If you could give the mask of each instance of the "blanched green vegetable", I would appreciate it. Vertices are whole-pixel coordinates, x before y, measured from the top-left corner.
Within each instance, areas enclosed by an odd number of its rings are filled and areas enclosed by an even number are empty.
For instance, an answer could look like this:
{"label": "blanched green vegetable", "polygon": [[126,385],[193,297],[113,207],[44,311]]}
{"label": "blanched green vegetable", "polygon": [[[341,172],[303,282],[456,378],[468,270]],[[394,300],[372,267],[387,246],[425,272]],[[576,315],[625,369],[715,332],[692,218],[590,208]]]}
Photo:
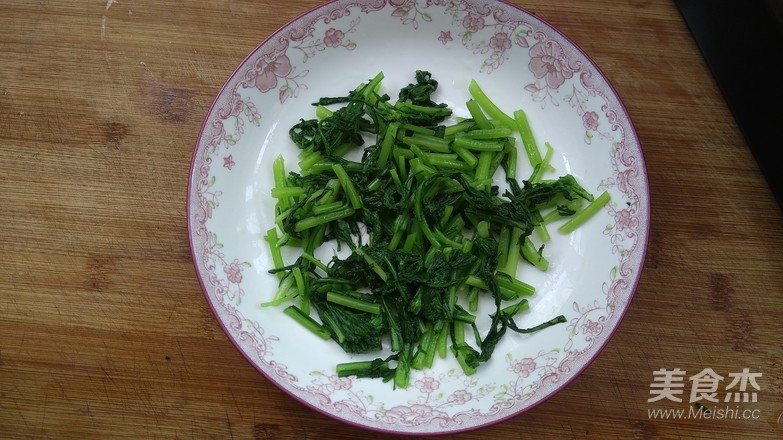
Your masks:
{"label": "blanched green vegetable", "polygon": [[[301,119],[290,131],[291,140],[300,148],[298,172],[285,173],[282,156],[274,161],[276,225],[266,234],[279,282],[278,293],[263,306],[288,305],[286,313],[319,336],[332,338],[348,353],[381,352],[383,338],[390,340],[392,353],[385,359],[345,363],[335,366],[339,376],[378,377],[404,389],[408,385],[411,369],[426,369],[451,352],[466,374],[472,374],[489,358],[507,330],[528,334],[567,321],[562,315],[529,329],[519,329],[513,318],[528,309],[527,298],[536,288],[516,278],[518,262],[526,261],[543,271],[548,267],[542,244],[537,245],[532,234],[538,228],[540,237],[549,238],[544,224],[573,215],[573,220],[560,228],[569,231],[583,223],[608,201],[608,193],[595,200],[570,174],[546,181],[541,176],[550,170],[551,146],[543,159],[539,154],[524,112],[517,110],[513,118],[497,107],[473,80],[468,88],[472,98],[466,104],[472,118],[446,123],[453,113],[446,105],[432,100],[438,84],[427,71],[416,71],[415,81],[401,90],[395,102],[381,92],[382,72],[344,96],[326,97],[316,103],[315,119]],[[525,152],[535,170],[530,179],[517,182],[517,130],[522,130]],[[349,250],[349,256],[321,263],[312,255],[323,244]],[[301,247],[301,256],[287,265],[282,261],[281,247]],[[488,332],[482,335],[476,326],[477,312],[492,319]],[[493,310],[478,310],[478,296],[489,295],[495,304]],[[492,179],[503,169],[507,188],[502,194]],[[347,160],[346,153],[363,147],[362,161]],[[474,343],[465,341],[466,325],[473,329]],[[374,144],[365,146],[366,136],[374,137]],[[578,200],[589,202],[583,211]]]}

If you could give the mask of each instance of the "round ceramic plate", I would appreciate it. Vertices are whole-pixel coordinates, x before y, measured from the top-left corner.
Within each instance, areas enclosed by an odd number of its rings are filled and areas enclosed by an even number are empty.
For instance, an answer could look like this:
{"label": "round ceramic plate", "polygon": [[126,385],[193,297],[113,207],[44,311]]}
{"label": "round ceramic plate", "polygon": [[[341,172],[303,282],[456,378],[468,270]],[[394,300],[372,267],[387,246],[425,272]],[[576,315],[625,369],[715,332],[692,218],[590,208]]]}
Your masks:
{"label": "round ceramic plate", "polygon": [[[340,420],[374,430],[419,435],[451,433],[486,426],[525,412],[566,386],[600,353],[628,308],[643,265],[650,219],[648,186],[641,147],[623,103],[594,63],[568,38],[529,12],[500,1],[454,0],[349,0],[327,3],[291,21],[260,44],[228,79],[207,115],[195,147],[188,189],[188,222],[193,260],[207,301],[231,341],[260,373],[292,396],[316,410]],[[290,171],[296,171],[298,149],[288,138],[288,129],[301,118],[314,118],[313,102],[324,96],[340,96],[380,72],[384,72],[383,90],[392,94],[413,80],[416,69],[428,70],[441,83],[434,100],[448,103],[458,116],[465,116],[469,81],[475,78],[489,97],[505,110],[525,109],[537,141],[554,145],[554,175],[572,174],[594,195],[608,190],[612,200],[584,226],[569,235],[555,233],[544,251],[551,264],[547,273],[522,265],[518,277],[537,287],[528,311],[517,319],[519,327],[529,327],[563,313],[568,321],[532,335],[506,334],[490,361],[481,365],[475,375],[465,376],[455,360],[437,358],[431,370],[413,371],[408,389],[397,389],[377,379],[337,378],[335,364],[380,356],[348,356],[335,343],[317,338],[281,312],[283,307],[259,307],[276,292],[277,278],[269,274],[271,256],[264,235],[274,224],[272,160],[282,154]],[[524,177],[532,171],[520,160],[519,175]]]}

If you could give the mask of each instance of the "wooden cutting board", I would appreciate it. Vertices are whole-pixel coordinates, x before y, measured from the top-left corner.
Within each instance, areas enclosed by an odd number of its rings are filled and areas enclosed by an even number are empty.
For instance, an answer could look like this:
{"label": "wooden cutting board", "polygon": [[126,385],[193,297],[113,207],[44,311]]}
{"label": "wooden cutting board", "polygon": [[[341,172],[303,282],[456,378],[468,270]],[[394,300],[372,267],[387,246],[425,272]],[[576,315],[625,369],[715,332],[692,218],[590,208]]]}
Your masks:
{"label": "wooden cutting board", "polygon": [[[250,366],[223,334],[204,299],[192,266],[185,212],[186,186],[193,147],[204,115],[229,74],[258,43],[289,20],[320,3],[310,0],[271,2],[240,0],[185,2],[170,0],[4,0],[0,8],[0,202],[3,230],[0,255],[0,438],[194,438],[323,439],[395,438],[336,422],[284,394]],[[783,320],[783,218],[675,5],[666,1],[624,0],[533,0],[517,3],[554,25],[588,52],[616,88],[632,116],[644,151],[651,192],[652,222],[646,265],[635,299],[619,329],[598,359],[561,392],[527,413],[491,427],[454,436],[461,439],[582,438],[782,438],[783,434]],[[744,370],[760,374],[756,401],[738,407],[752,412],[735,417],[664,420],[648,411],[683,407],[669,401],[649,403],[656,370],[678,368],[693,376],[708,368],[725,377]],[[736,59],[752,69],[768,69],[763,60],[744,60],[739,52]],[[746,84],[750,88],[775,84]]]}

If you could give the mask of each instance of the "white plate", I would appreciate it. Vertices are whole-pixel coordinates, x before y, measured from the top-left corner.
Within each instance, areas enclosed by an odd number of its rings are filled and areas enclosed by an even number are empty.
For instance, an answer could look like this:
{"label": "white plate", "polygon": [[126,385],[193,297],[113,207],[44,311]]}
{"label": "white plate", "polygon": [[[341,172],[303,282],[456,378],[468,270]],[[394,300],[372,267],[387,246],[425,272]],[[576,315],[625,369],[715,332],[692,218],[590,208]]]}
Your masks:
{"label": "white plate", "polygon": [[[608,341],[629,306],[642,269],[650,223],[649,194],[642,151],[630,118],[614,90],[592,61],[568,38],[529,12],[499,1],[352,0],[327,3],[293,20],[261,43],[237,68],[221,90],[205,120],[194,151],[188,190],[188,221],[193,261],[208,303],[228,337],[255,368],[283,390],[310,407],[342,421],[370,429],[396,433],[441,434],[478,428],[518,415],[555,394],[586,368]],[[312,103],[322,96],[339,96],[381,71],[385,74],[384,90],[394,93],[412,80],[415,69],[429,70],[440,83],[435,99],[455,107],[457,115],[466,115],[467,83],[475,78],[491,98],[505,110],[526,109],[536,140],[554,145],[556,175],[571,173],[593,194],[608,190],[613,200],[595,217],[571,235],[557,235],[545,250],[551,266],[543,275],[530,267],[520,269],[519,277],[538,287],[528,312],[516,320],[520,327],[531,326],[563,313],[569,321],[533,335],[507,334],[492,358],[472,376],[465,377],[453,359],[437,359],[431,370],[413,372],[408,390],[393,390],[391,384],[372,379],[336,378],[335,363],[378,356],[348,357],[337,345],[311,335],[276,308],[258,307],[276,291],[276,278],[267,272],[272,265],[264,234],[273,224],[271,161],[281,153],[292,172],[298,150],[288,138],[288,129],[301,117],[314,117]],[[520,165],[521,177],[531,171]]]}

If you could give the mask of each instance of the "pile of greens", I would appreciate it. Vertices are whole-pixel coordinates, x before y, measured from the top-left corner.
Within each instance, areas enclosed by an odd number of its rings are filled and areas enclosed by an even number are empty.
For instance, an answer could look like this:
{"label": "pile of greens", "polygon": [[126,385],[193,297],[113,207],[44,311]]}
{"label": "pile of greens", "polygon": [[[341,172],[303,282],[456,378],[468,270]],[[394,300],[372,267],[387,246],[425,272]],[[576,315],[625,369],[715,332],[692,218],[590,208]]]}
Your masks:
{"label": "pile of greens", "polygon": [[[339,376],[377,377],[406,389],[412,369],[431,368],[436,355],[444,359],[450,351],[468,376],[492,356],[492,352],[506,332],[532,333],[567,320],[562,315],[532,328],[518,328],[513,317],[527,309],[534,287],[516,278],[518,264],[524,260],[541,270],[548,269],[542,246],[551,238],[545,225],[568,216],[558,230],[568,233],[580,225],[608,201],[608,192],[595,198],[570,175],[548,180],[542,176],[553,170],[549,143],[542,158],[522,109],[508,115],[498,108],[473,80],[470,84],[469,118],[453,118],[449,106],[431,100],[439,84],[427,71],[416,71],[415,82],[401,89],[395,102],[381,92],[382,72],[343,96],[323,98],[315,104],[315,118],[300,121],[290,129],[290,139],[300,148],[298,172],[287,172],[281,155],[273,163],[276,226],[266,233],[280,287],[274,297],[262,306],[288,305],[283,311],[320,337],[336,341],[347,353],[381,352],[384,338],[389,339],[392,355],[382,360],[337,364],[336,371]],[[480,295],[491,295],[495,307],[488,312],[491,322],[488,332],[481,334],[476,324]],[[517,133],[534,171],[527,180],[517,182]],[[351,252],[347,258],[322,262],[313,255],[323,244]],[[295,262],[286,264],[281,248],[288,246],[302,250]],[[507,189],[502,192],[493,179],[502,169]],[[361,162],[347,159],[345,155],[362,148]],[[365,138],[376,140],[365,146]],[[473,342],[467,342],[471,329]]]}

